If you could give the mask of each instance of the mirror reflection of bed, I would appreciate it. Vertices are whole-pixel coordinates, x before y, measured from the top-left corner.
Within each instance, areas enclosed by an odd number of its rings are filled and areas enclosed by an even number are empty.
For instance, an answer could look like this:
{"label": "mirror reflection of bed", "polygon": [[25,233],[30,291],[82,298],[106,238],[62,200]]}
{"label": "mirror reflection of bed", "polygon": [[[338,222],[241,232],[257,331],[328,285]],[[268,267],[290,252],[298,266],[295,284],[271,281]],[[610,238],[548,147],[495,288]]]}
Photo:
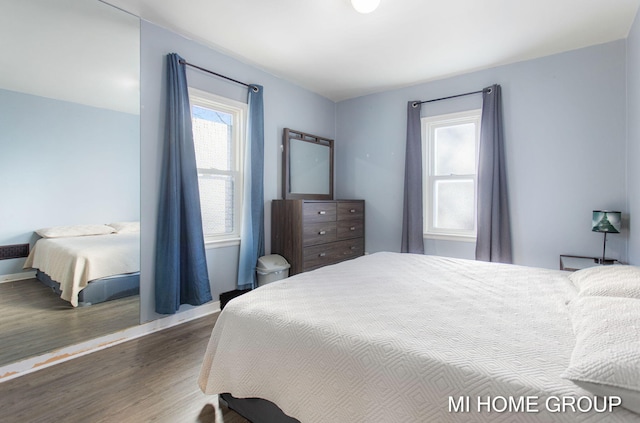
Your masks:
{"label": "mirror reflection of bed", "polygon": [[[1,0],[5,19],[0,18],[0,39],[13,41],[2,45],[7,49],[0,62],[0,177],[11,184],[0,184],[0,196],[7,207],[0,208],[0,245],[29,244],[31,256],[0,260],[0,365],[4,365],[139,325],[139,221],[140,217],[139,158],[139,19],[96,0],[36,0],[28,2]],[[35,233],[43,228],[110,226],[104,234],[74,233],[50,237]]]}

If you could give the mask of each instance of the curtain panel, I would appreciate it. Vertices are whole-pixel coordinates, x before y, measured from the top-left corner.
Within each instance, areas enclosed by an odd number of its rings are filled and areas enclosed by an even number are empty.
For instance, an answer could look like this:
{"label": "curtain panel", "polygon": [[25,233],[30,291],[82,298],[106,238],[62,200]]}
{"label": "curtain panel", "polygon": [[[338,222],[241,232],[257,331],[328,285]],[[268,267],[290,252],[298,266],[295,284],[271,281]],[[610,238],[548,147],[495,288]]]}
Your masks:
{"label": "curtain panel", "polygon": [[512,263],[512,249],[506,178],[501,90],[500,85],[494,85],[483,90],[483,99],[477,181],[477,225],[476,260],[506,263]]}
{"label": "curtain panel", "polygon": [[403,217],[401,252],[424,254],[423,227],[423,185],[421,123],[420,119],[421,105],[419,101],[409,101],[407,108],[407,121],[405,167],[404,188]]}
{"label": "curtain panel", "polygon": [[264,124],[263,87],[259,85],[250,85],[248,92],[248,124],[247,139],[245,151],[243,205],[242,216],[241,237],[237,286],[239,290],[257,288],[256,267],[258,258],[265,254],[264,227]]}
{"label": "curtain panel", "polygon": [[204,245],[197,171],[185,66],[178,62],[182,59],[176,53],[167,55],[167,106],[163,161],[161,168],[161,178],[158,213],[155,265],[155,286],[156,312],[163,314],[174,314],[182,304],[200,305],[212,300]]}

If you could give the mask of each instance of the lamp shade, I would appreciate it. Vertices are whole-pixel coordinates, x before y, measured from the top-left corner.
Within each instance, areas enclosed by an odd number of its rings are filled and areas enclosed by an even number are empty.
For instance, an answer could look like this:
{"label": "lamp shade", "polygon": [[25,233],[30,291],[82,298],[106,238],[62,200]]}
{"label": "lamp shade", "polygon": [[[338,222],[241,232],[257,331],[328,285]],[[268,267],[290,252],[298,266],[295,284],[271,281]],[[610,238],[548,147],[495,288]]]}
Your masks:
{"label": "lamp shade", "polygon": [[357,12],[364,14],[371,13],[379,6],[380,0],[351,0],[352,5]]}
{"label": "lamp shade", "polygon": [[592,217],[592,231],[596,232],[615,233],[619,233],[621,229],[621,211],[595,210],[594,209]]}

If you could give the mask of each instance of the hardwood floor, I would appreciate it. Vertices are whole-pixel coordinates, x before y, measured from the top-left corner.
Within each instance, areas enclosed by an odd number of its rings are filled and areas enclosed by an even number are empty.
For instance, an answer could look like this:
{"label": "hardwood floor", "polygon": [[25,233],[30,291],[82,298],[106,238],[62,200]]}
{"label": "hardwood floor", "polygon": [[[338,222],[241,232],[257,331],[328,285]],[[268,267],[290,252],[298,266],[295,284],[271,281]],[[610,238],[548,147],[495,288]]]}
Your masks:
{"label": "hardwood floor", "polygon": [[144,422],[175,423],[185,422],[214,423],[248,423],[241,416],[219,404],[217,396],[203,394],[197,385],[197,379],[209,336],[218,314],[202,318],[32,373],[0,384],[0,422],[22,422],[97,422],[136,423]]}
{"label": "hardwood floor", "polygon": [[86,307],[73,307],[35,279],[31,279],[0,284],[0,355],[0,365],[4,365],[12,362],[48,352],[63,347],[75,344],[131,327],[139,324],[139,297],[135,296],[106,302]]}

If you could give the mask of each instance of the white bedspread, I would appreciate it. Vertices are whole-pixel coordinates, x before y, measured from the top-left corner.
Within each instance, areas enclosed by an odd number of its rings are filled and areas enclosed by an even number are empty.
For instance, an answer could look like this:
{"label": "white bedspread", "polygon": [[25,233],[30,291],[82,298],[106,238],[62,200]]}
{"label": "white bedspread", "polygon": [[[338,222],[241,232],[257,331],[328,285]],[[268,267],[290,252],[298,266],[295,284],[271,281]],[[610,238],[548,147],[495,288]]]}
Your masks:
{"label": "white bedspread", "polygon": [[[566,303],[577,293],[564,272],[409,254],[377,253],[266,285],[229,303],[219,317],[208,346],[199,380],[201,390],[210,394],[227,392],[239,398],[258,397],[273,401],[287,414],[304,422],[564,422],[640,422],[640,417],[618,406],[612,413],[548,412],[544,402],[550,396],[592,396],[560,376],[567,366],[575,342]],[[538,397],[538,413],[477,412],[477,396]],[[470,396],[470,413],[448,412],[450,397]]]}
{"label": "white bedspread", "polygon": [[139,233],[115,234],[61,238],[44,238],[37,241],[25,263],[24,268],[35,268],[47,274],[54,280],[60,283],[61,298],[69,302],[74,306],[78,306],[78,294],[92,280],[120,274],[138,272],[140,268],[140,237]]}

